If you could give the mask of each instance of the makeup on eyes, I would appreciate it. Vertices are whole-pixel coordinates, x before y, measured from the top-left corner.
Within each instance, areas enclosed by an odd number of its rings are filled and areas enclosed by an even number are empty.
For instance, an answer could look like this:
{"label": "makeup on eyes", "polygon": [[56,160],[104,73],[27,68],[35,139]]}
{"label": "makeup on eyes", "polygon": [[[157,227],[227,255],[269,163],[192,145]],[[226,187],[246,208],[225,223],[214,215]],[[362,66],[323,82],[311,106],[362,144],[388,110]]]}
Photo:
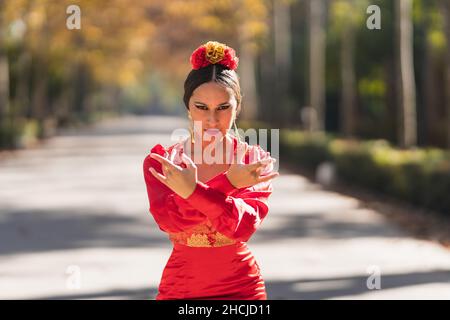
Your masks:
{"label": "makeup on eyes", "polygon": [[[230,105],[229,102],[226,102],[222,103],[218,105],[218,109],[222,107],[223,107],[222,110],[226,109],[231,106]],[[199,108],[207,108],[207,105],[203,103],[199,102],[195,101],[197,102],[194,102],[194,105]]]}

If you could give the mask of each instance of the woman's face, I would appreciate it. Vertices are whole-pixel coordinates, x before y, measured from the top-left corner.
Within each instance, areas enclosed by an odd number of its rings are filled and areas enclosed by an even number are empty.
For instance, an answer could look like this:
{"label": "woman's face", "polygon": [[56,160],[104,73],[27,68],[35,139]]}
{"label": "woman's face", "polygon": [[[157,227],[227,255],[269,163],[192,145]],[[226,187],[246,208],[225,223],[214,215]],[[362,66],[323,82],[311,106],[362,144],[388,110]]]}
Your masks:
{"label": "woman's face", "polygon": [[[223,86],[215,82],[209,82],[201,85],[195,89],[189,101],[189,109],[192,120],[199,130],[200,123],[201,124],[202,134],[202,140],[204,142],[203,135],[213,136],[220,132],[224,138],[233,123],[237,108],[237,102],[232,89]],[[195,135],[199,137],[200,133],[196,131]]]}

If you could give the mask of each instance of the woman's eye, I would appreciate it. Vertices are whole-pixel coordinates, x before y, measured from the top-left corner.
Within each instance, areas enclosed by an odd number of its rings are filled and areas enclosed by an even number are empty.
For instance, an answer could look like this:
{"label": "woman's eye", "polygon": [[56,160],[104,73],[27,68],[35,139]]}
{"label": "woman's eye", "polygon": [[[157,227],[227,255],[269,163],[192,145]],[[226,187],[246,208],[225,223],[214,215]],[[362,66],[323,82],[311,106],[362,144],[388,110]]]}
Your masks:
{"label": "woman's eye", "polygon": [[205,110],[207,110],[207,107],[202,105],[195,105],[198,109]]}
{"label": "woman's eye", "polygon": [[224,110],[230,107],[230,105],[225,105],[218,108],[220,110]]}

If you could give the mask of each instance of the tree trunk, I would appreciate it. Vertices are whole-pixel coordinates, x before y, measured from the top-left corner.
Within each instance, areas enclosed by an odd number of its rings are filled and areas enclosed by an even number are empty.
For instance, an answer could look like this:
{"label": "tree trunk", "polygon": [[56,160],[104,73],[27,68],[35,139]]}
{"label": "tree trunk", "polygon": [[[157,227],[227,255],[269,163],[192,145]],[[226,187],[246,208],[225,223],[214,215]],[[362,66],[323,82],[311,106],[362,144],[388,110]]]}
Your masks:
{"label": "tree trunk", "polygon": [[324,0],[309,0],[308,20],[309,30],[309,106],[313,112],[311,112],[309,123],[309,127],[310,131],[323,131],[325,128],[325,116],[324,112],[325,108],[325,30],[324,26],[325,14]]}
{"label": "tree trunk", "polygon": [[342,131],[345,136],[350,137],[354,135],[355,131],[355,98],[356,94],[355,83],[354,50],[355,38],[354,40],[355,29],[353,23],[349,22],[350,23],[345,23],[345,27],[342,33],[341,46],[341,78],[342,84],[341,91],[341,121]]}
{"label": "tree trunk", "polygon": [[281,126],[287,126],[291,119],[290,112],[291,112],[289,86],[290,81],[291,59],[291,30],[290,5],[284,1],[276,0],[274,2],[274,48],[276,77],[275,84],[275,88],[277,100],[277,107],[280,111],[279,116]]}
{"label": "tree trunk", "polygon": [[7,130],[8,123],[7,119],[9,112],[9,63],[6,51],[3,47],[3,45],[5,42],[3,37],[4,35],[4,24],[3,13],[2,9],[3,5],[2,1],[0,1],[0,147],[1,147],[8,143],[7,138],[5,134]]}
{"label": "tree trunk", "polygon": [[[438,115],[436,111],[436,97],[434,67],[432,52],[432,47],[427,38],[425,41],[423,55],[423,75],[422,79],[423,91],[423,100],[422,98],[423,107],[418,110],[418,114],[420,114],[420,109],[423,110],[423,118],[419,116],[422,120],[422,126],[425,127],[423,131],[424,135],[423,136],[418,133],[418,140],[423,141],[424,144],[428,144],[435,139],[435,130],[434,125],[438,119]],[[417,131],[420,132],[420,125]]]}
{"label": "tree trunk", "polygon": [[[0,121],[3,121],[9,112],[8,113],[9,99],[9,64],[7,55],[3,52],[1,47],[0,48]],[[0,40],[0,45],[1,45],[1,38]]]}
{"label": "tree trunk", "polygon": [[[33,82],[31,98],[31,112],[32,118],[36,119],[39,123],[42,129],[44,128],[44,122],[47,115],[47,96],[48,82],[47,67],[46,58],[42,56],[36,55],[33,64],[34,65],[33,72]],[[45,137],[45,132],[41,131],[40,134],[40,138]]]}
{"label": "tree trunk", "polygon": [[18,113],[19,117],[27,117],[27,109],[30,102],[29,95],[30,72],[31,58],[30,54],[26,50],[25,48],[22,48],[22,52],[20,53],[18,65],[19,66],[18,70],[18,74],[16,82],[17,89],[15,98],[17,103],[16,104],[17,108],[19,109],[17,113]]}
{"label": "tree trunk", "polygon": [[442,7],[444,19],[445,31],[447,45],[446,52],[446,60],[445,81],[445,90],[446,102],[445,100],[447,123],[447,147],[450,148],[450,0],[442,0]]}
{"label": "tree trunk", "polygon": [[396,34],[397,49],[398,81],[398,102],[399,110],[398,141],[402,147],[411,147],[417,145],[417,129],[416,106],[416,91],[414,75],[413,46],[413,34],[412,11],[412,0],[400,0],[395,1],[396,11],[395,15],[397,23]]}
{"label": "tree trunk", "polygon": [[239,33],[240,52],[239,57],[240,62],[239,64],[240,70],[240,74],[242,78],[241,82],[242,88],[241,87],[242,92],[245,97],[243,102],[241,114],[240,118],[247,120],[255,120],[257,117],[257,105],[255,64],[255,53],[248,40],[245,30],[247,29],[243,27]]}
{"label": "tree trunk", "polygon": [[[418,119],[422,119],[418,124],[418,142],[422,144],[427,145],[436,140],[436,128],[435,124],[439,121],[439,114],[437,108],[439,104],[438,93],[436,89],[437,87],[435,79],[435,61],[436,57],[434,54],[432,45],[428,39],[428,35],[430,28],[430,18],[425,14],[421,30],[419,29],[425,41],[422,53],[421,54],[423,58],[423,62],[421,66],[422,76],[421,80],[422,90],[422,100],[421,98],[422,107],[418,109]],[[425,8],[425,10],[431,10],[430,6]]]}

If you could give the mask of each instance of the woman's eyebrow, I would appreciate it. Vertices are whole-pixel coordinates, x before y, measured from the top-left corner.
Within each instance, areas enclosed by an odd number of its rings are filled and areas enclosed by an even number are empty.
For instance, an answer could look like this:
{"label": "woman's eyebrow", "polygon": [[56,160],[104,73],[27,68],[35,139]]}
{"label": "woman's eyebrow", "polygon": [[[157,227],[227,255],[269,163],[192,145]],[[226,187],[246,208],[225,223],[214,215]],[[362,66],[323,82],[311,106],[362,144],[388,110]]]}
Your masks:
{"label": "woman's eyebrow", "polygon": [[[207,106],[207,104],[197,101],[194,101],[194,104],[199,104]],[[229,102],[227,101],[219,104],[218,105],[218,106],[225,105],[225,104],[229,104]]]}

